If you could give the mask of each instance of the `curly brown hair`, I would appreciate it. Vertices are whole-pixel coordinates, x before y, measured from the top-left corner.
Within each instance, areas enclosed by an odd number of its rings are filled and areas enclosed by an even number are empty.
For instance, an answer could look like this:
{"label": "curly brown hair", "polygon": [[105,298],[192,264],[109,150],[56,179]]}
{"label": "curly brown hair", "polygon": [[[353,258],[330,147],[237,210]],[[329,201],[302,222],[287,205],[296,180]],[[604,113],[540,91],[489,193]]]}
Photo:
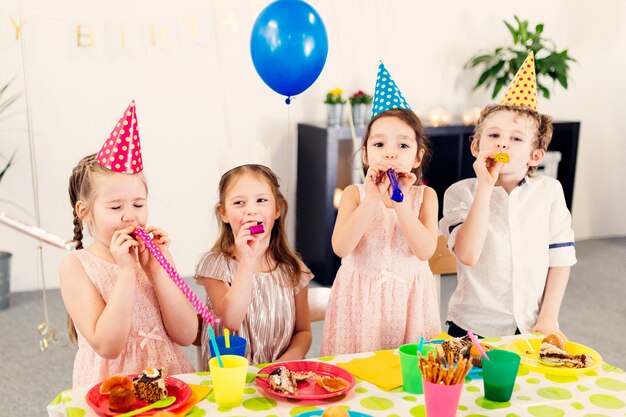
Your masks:
{"label": "curly brown hair", "polygon": [[[533,146],[531,153],[537,149],[542,149],[546,152],[552,138],[553,130],[552,117],[547,115],[541,114],[533,110],[526,108],[515,107],[503,104],[493,104],[484,108],[481,113],[476,125],[474,134],[471,138],[472,142],[476,141],[478,146],[483,128],[484,122],[488,116],[499,111],[507,111],[526,116],[533,120],[534,124],[537,129],[536,136],[533,140]],[[527,172],[530,176],[536,172],[538,166],[529,166]]]}
{"label": "curly brown hair", "polygon": [[[418,116],[412,110],[400,109],[391,109],[378,114],[370,120],[365,130],[361,147],[367,158],[367,143],[369,139],[372,126],[379,119],[387,117],[396,117],[405,123],[414,131],[418,148],[418,152],[424,148],[424,153],[420,165],[411,171],[417,176],[416,184],[420,183],[423,171],[430,161],[431,156],[430,139],[426,136],[425,129]],[[366,174],[369,165],[364,164],[362,173]]]}

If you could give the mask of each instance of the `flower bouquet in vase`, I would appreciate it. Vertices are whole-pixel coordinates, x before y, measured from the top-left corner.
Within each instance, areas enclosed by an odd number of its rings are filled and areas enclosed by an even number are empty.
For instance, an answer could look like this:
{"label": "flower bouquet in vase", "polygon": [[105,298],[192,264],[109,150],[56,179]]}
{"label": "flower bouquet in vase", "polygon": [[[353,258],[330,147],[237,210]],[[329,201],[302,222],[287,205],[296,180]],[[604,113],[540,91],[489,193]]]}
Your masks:
{"label": "flower bouquet in vase", "polygon": [[355,127],[364,127],[368,118],[367,114],[368,106],[372,103],[373,97],[366,93],[361,90],[357,90],[353,95],[349,97],[350,102],[352,111],[352,116],[353,122]]}
{"label": "flower bouquet in vase", "polygon": [[328,127],[336,127],[340,126],[343,118],[343,105],[346,101],[342,96],[343,90],[339,88],[335,88],[327,93],[324,103],[327,105],[328,117]]}

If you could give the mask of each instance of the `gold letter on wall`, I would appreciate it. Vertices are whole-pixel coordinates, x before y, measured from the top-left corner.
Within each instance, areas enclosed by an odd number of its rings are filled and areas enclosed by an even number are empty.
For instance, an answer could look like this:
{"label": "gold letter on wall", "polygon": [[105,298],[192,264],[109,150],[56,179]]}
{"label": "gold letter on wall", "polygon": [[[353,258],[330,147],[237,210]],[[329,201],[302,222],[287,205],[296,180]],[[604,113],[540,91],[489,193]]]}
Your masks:
{"label": "gold letter on wall", "polygon": [[197,22],[198,24],[198,18],[194,16],[187,19],[185,20],[189,23],[191,31],[192,38],[194,41],[198,40],[198,27]]}
{"label": "gold letter on wall", "polygon": [[88,25],[78,24],[77,27],[77,46],[82,47],[92,47],[95,43],[92,26]]}
{"label": "gold letter on wall", "polygon": [[120,28],[120,35],[121,45],[122,49],[125,49],[127,45],[126,40],[126,30],[124,25],[121,25]]}
{"label": "gold letter on wall", "polygon": [[162,24],[150,24],[149,27],[150,32],[151,44],[153,46],[158,46],[159,43],[163,44],[165,41],[165,30]]}
{"label": "gold letter on wall", "polygon": [[21,32],[21,30],[23,27],[25,22],[23,21],[25,20],[21,20],[19,24],[16,21],[13,17],[10,17],[11,22],[15,30],[15,39],[16,41],[19,40]]}

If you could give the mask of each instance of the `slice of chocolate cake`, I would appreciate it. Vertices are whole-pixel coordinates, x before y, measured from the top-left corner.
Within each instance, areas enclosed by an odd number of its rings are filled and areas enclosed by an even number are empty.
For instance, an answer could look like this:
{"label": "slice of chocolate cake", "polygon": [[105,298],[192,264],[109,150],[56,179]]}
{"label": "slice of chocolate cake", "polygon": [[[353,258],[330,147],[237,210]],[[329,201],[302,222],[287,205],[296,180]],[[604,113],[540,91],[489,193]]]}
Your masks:
{"label": "slice of chocolate cake", "polygon": [[162,368],[154,369],[156,368],[147,368],[140,374],[133,378],[133,385],[136,397],[145,402],[150,404],[166,397],[167,393],[165,379]]}
{"label": "slice of chocolate cake", "polygon": [[447,358],[448,354],[452,352],[455,362],[462,357],[468,358],[470,349],[472,345],[471,339],[467,336],[465,336],[461,338],[456,338],[445,340],[441,345],[442,351],[443,349],[444,358]]}
{"label": "slice of chocolate cake", "polygon": [[277,392],[292,395],[297,395],[297,384],[310,378],[315,376],[316,374],[312,372],[295,372],[290,370],[283,366],[279,366],[279,367],[270,372],[268,381],[272,389]]}
{"label": "slice of chocolate cake", "polygon": [[269,383],[272,389],[277,392],[286,394],[295,395],[297,392],[297,384],[286,367],[282,366],[273,370],[269,375]]}
{"label": "slice of chocolate cake", "polygon": [[593,358],[585,354],[577,355],[573,355],[549,343],[543,342],[540,347],[539,360],[542,364],[550,366],[563,366],[573,368],[585,368],[590,366],[594,363]]}

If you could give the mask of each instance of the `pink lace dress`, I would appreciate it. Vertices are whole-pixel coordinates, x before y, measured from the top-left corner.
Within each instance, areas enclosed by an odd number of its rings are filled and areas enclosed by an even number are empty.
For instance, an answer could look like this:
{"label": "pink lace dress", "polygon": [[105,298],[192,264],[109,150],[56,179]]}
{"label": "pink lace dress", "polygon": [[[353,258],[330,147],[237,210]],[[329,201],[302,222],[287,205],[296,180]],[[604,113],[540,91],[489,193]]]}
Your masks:
{"label": "pink lace dress", "polygon": [[[105,359],[98,355],[91,347],[83,336],[78,331],[78,350],[75,357],[73,373],[73,388],[90,387],[116,373],[129,374],[140,373],[145,367],[163,367],[166,375],[194,372],[194,368],[181,348],[170,339],[163,324],[158,303],[151,284],[144,272],[140,271],[137,276],[135,292],[135,305],[132,315],[132,327],[123,351],[116,359]],[[85,250],[79,250],[74,253],[81,263],[90,279],[101,295],[106,304],[108,300],[119,272],[119,267],[96,256]]]}
{"label": "pink lace dress", "polygon": [[[380,202],[370,226],[353,252],[343,259],[332,288],[325,318],[321,351],[322,356],[397,348],[404,343],[416,343],[422,335],[428,340],[440,333],[441,327],[435,281],[427,261],[421,261],[412,253],[400,229],[395,211]],[[424,186],[413,187],[405,198],[417,214],[420,209]],[[365,194],[364,186],[358,184],[361,200]]]}

